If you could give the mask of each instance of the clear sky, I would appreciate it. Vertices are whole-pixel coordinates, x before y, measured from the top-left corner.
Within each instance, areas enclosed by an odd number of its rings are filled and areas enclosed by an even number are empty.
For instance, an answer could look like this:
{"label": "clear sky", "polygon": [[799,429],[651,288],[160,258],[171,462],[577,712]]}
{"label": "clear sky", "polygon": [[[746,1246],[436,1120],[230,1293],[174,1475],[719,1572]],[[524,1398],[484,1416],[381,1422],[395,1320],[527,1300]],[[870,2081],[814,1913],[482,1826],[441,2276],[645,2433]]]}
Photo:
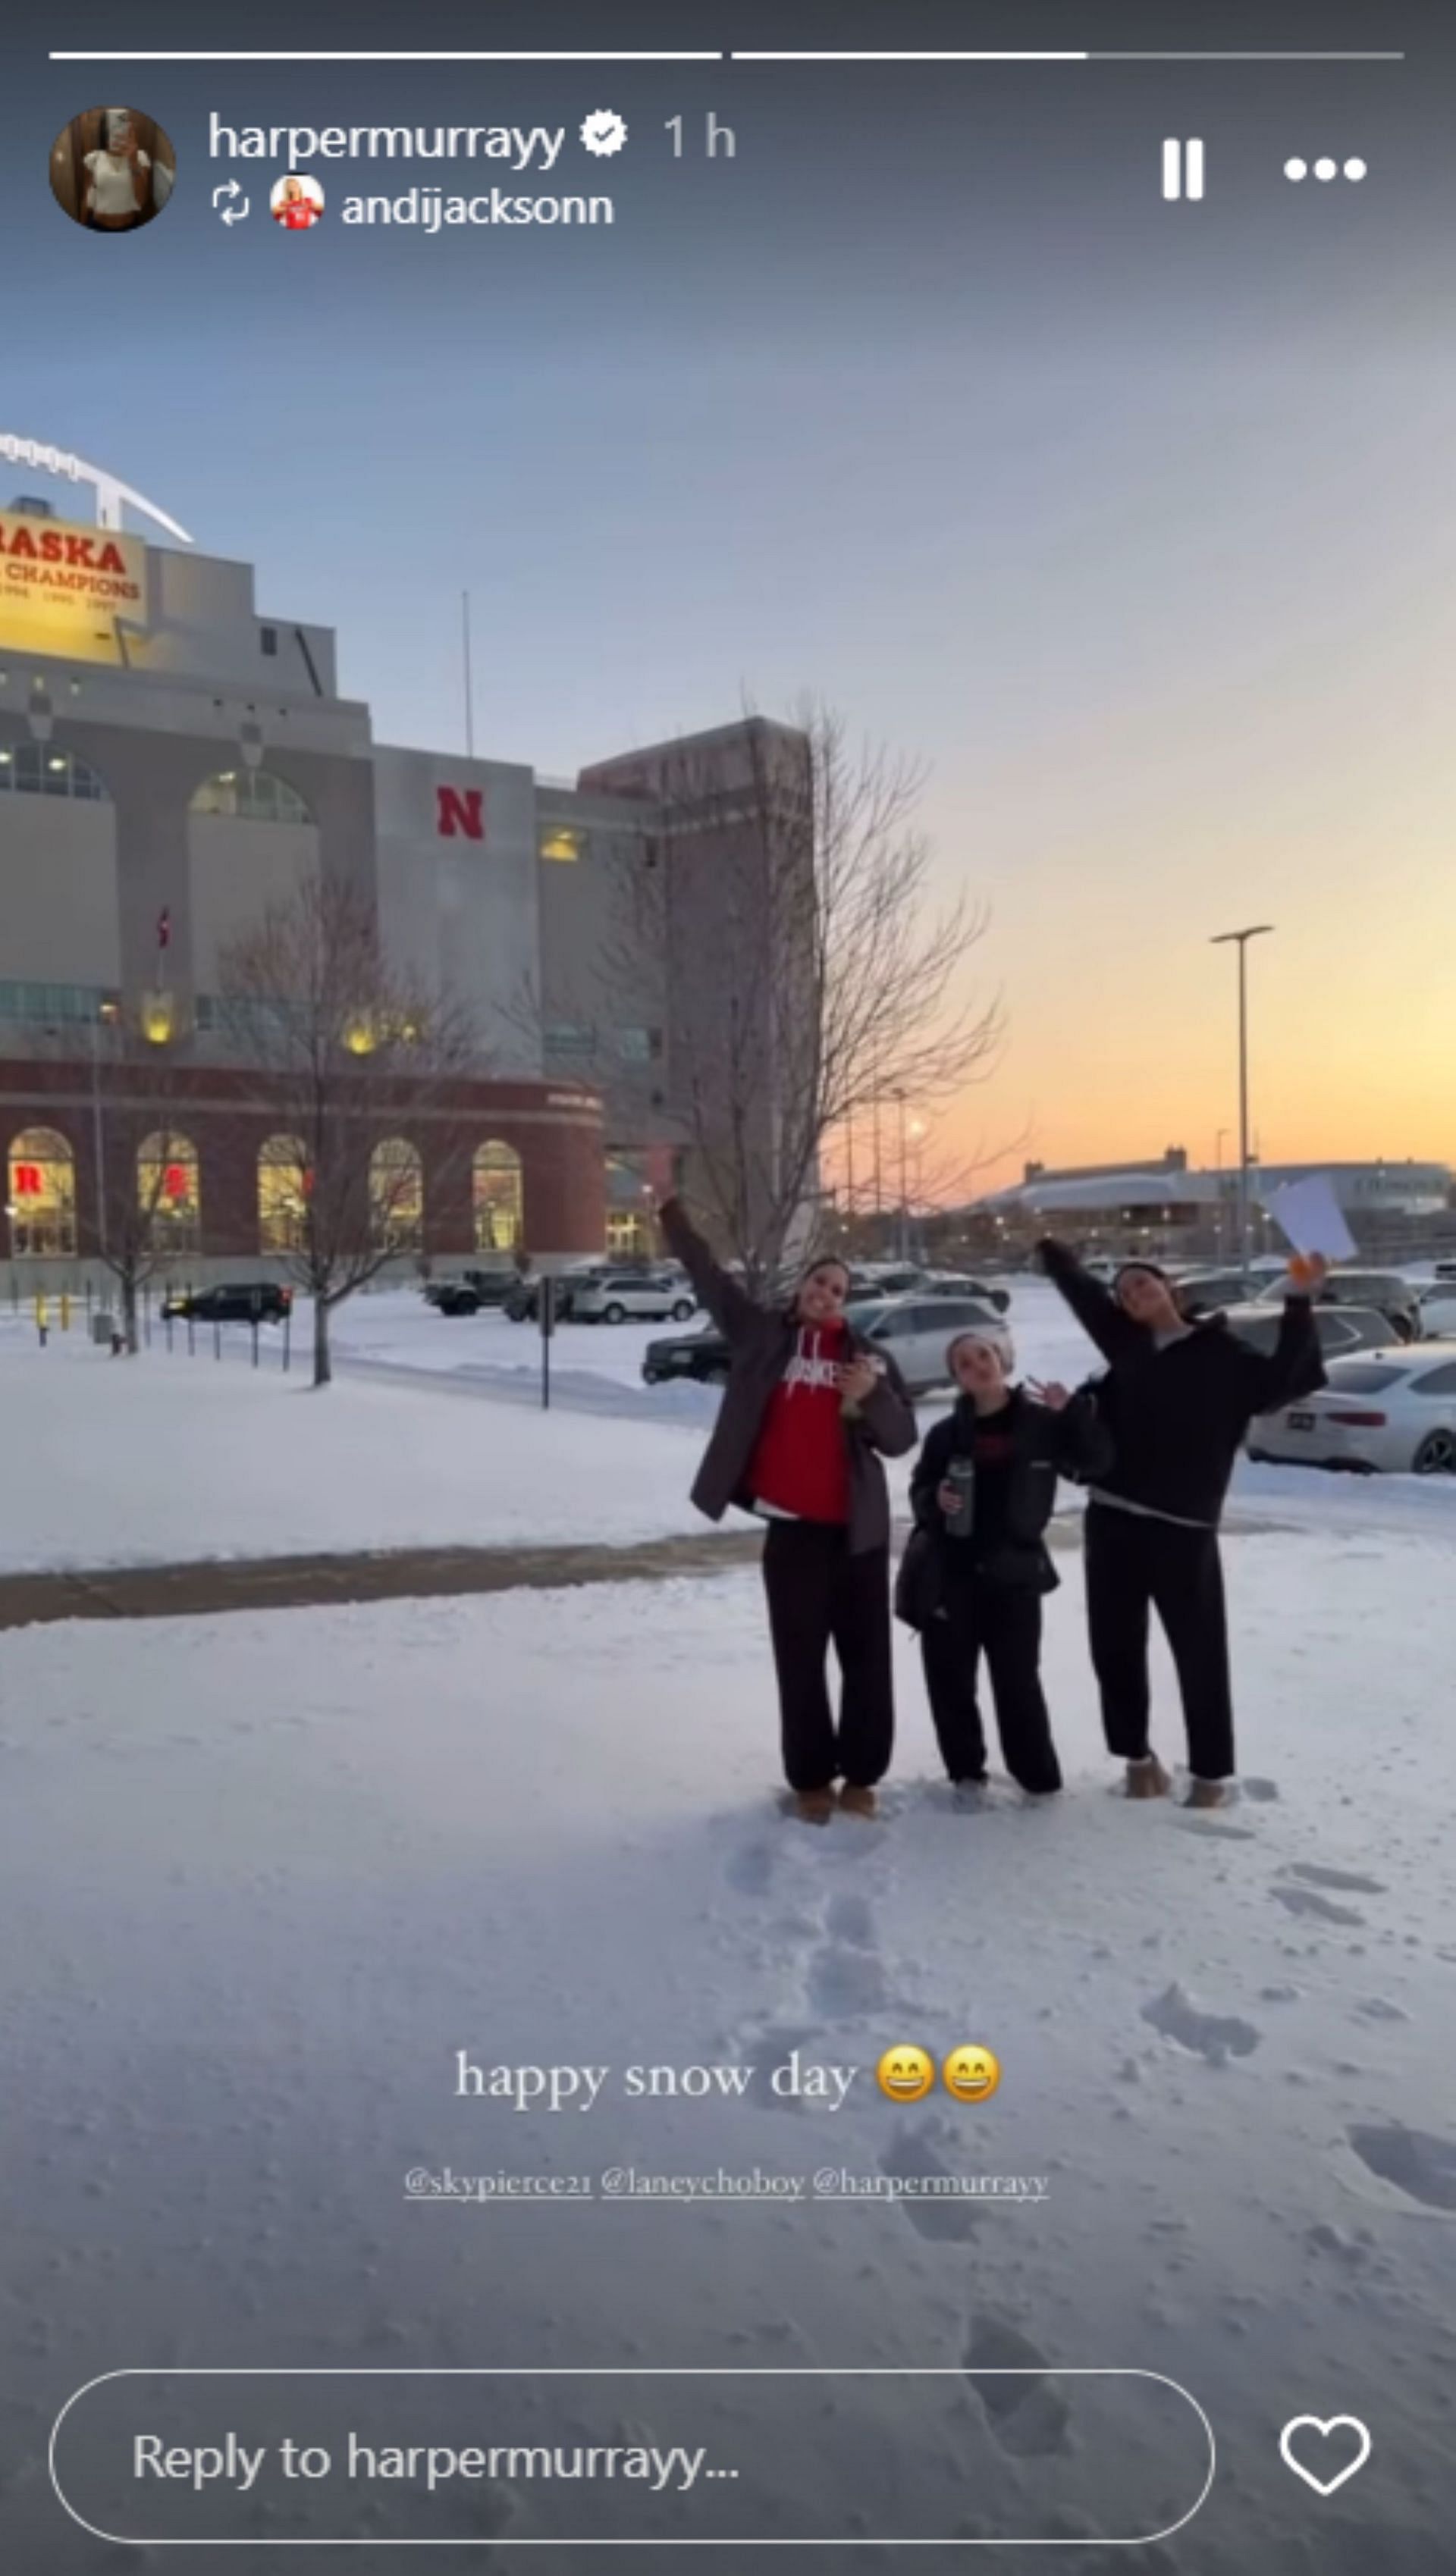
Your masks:
{"label": "clear sky", "polygon": [[[1265,1156],[1456,1155],[1455,968],[1456,33],[1431,6],[955,0],[692,0],[446,9],[195,8],[74,0],[11,66],[0,115],[7,262],[3,426],[91,454],[170,508],[208,550],[255,561],[261,608],[336,624],[344,689],[370,701],[381,739],[460,746],[459,591],[474,595],[477,748],[563,775],[620,748],[817,693],[867,736],[923,757],[939,878],[991,907],[977,973],[1002,994],[1010,1033],[994,1079],[940,1124],[933,1159],[1015,1144],[997,1166],[1214,1149],[1236,1118],[1233,964],[1209,934],[1255,919],[1278,925],[1253,951],[1255,1122]],[[212,47],[683,44],[1409,47],[1405,64],[477,66],[60,65],[42,46],[208,44]],[[549,180],[479,164],[309,164],[331,199],[317,235],[286,237],[263,216],[259,163],[206,159],[210,112],[230,123],[564,123],[571,139]],[[68,115],[105,97],[158,115],[179,152],[175,202],[143,236],[84,235],[44,195],[47,150]],[[594,231],[349,229],[339,218],[348,193],[505,186],[611,190],[618,222]],[[1157,174],[1165,134],[1206,139],[1205,202],[1163,204]],[[708,109],[735,132],[735,159],[673,158],[663,121],[680,112],[693,143]],[[610,105],[631,129],[617,161],[590,160],[574,138],[586,112]],[[1291,154],[1365,158],[1364,182],[1285,179]],[[252,220],[224,227],[211,190],[234,173],[253,191]]]}

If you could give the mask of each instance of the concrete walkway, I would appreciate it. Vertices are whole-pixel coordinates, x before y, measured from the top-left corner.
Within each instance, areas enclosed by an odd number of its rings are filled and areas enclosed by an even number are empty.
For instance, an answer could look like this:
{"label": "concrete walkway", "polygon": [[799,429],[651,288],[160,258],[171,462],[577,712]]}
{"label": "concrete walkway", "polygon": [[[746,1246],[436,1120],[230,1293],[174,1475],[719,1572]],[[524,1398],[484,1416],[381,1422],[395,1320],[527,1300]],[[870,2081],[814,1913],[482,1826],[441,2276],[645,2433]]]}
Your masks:
{"label": "concrete walkway", "polygon": [[[739,1528],[621,1545],[573,1544],[535,1546],[420,1547],[361,1553],[196,1561],[178,1564],[0,1575],[0,1631],[73,1619],[147,1619],[407,1598],[422,1598],[714,1574],[756,1563],[762,1548],[763,1531]],[[1053,1550],[1079,1545],[1076,1524],[1057,1519],[1047,1533]]]}
{"label": "concrete walkway", "polygon": [[755,1562],[761,1550],[762,1532],[751,1530],[670,1538],[628,1545],[585,1544],[529,1547],[424,1547],[354,1554],[242,1559],[0,1576],[0,1630],[73,1619],[145,1619],[376,1600],[478,1594],[507,1590],[704,1575]]}

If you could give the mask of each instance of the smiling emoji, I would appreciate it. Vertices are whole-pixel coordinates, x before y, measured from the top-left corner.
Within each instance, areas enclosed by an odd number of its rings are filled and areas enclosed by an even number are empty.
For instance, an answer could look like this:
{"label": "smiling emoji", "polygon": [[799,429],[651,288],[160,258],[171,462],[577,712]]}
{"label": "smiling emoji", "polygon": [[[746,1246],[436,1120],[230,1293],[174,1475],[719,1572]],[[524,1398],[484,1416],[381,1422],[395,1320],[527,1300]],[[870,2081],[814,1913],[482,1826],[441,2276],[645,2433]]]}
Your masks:
{"label": "smiling emoji", "polygon": [[929,2093],[935,2082],[934,2060],[927,2051],[917,2046],[900,2044],[884,2052],[877,2066],[877,2081],[887,2098],[901,2102],[919,2101]]}
{"label": "smiling emoji", "polygon": [[942,2079],[946,2090],[960,2103],[976,2103],[989,2099],[999,2086],[1001,2072],[998,2060],[990,2050],[978,2044],[963,2044],[945,2058],[942,2069]]}

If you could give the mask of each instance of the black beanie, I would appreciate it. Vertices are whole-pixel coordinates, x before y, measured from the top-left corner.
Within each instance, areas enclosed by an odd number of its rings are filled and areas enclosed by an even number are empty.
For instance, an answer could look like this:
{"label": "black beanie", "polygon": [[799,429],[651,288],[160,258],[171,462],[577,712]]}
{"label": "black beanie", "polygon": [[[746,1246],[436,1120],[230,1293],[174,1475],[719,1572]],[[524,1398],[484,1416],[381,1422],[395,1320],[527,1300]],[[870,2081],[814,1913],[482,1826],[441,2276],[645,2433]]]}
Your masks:
{"label": "black beanie", "polygon": [[1150,1274],[1170,1288],[1173,1284],[1165,1269],[1153,1259],[1132,1258],[1120,1264],[1114,1276],[1114,1291],[1120,1285],[1124,1276],[1133,1271],[1141,1271]]}

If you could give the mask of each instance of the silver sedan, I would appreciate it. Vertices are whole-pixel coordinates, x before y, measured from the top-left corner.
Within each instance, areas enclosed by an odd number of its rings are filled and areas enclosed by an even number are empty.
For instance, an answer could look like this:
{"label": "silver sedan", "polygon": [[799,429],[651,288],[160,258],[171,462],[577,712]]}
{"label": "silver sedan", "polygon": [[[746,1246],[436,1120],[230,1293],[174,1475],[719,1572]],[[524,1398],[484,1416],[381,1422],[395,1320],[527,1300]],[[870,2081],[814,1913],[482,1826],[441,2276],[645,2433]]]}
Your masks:
{"label": "silver sedan", "polygon": [[1253,1423],[1247,1443],[1250,1457],[1322,1467],[1424,1475],[1456,1473],[1456,1357],[1449,1343],[1401,1344],[1329,1363],[1327,1387]]}

